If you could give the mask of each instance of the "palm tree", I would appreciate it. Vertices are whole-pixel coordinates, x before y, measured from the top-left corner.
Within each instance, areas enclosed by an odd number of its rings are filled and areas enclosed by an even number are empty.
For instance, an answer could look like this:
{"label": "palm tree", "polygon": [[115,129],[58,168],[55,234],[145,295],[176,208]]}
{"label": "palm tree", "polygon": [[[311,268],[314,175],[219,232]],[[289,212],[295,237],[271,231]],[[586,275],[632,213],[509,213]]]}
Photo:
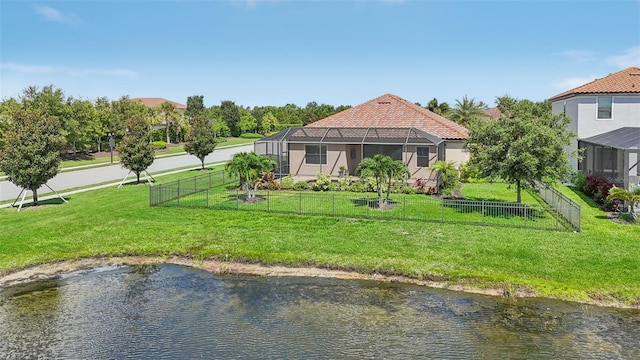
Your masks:
{"label": "palm tree", "polygon": [[[388,202],[389,198],[390,186],[393,179],[399,177],[408,172],[407,168],[400,160],[394,160],[389,156],[381,154],[377,154],[370,158],[365,158],[358,166],[355,174],[361,177],[370,176],[374,176],[376,183],[376,189],[378,197],[378,206],[380,207]],[[388,181],[387,192],[386,198],[383,203],[382,186],[384,181]]]}
{"label": "palm tree", "polygon": [[437,98],[434,97],[433,99],[429,101],[426,107],[429,110],[435,113],[444,117],[448,116],[451,110],[449,104],[445,102],[439,103],[437,99]]}
{"label": "palm tree", "polygon": [[466,127],[470,124],[472,120],[479,118],[484,116],[484,103],[482,102],[476,103],[474,98],[470,99],[465,95],[463,98],[462,102],[456,99],[456,104],[451,115],[451,119],[456,122]]}
{"label": "palm tree", "polygon": [[254,194],[251,194],[251,184],[257,186],[257,182],[262,173],[271,171],[275,165],[274,161],[267,157],[253,152],[241,152],[235,154],[231,160],[226,165],[226,170],[233,175],[237,175],[240,181],[241,187],[245,189],[247,193],[246,195],[247,199],[255,197],[255,191],[257,190],[254,186]]}
{"label": "palm tree", "polygon": [[457,187],[459,180],[459,172],[455,165],[454,161],[447,161],[439,160],[434,163],[430,168],[430,169],[438,172],[441,178],[443,187],[442,190],[443,195],[452,195]]}
{"label": "palm tree", "polygon": [[637,204],[640,204],[640,187],[632,191],[631,190],[627,190],[613,186],[609,191],[609,195],[607,196],[607,200],[611,200],[615,199],[623,201],[631,206],[630,214],[633,219],[637,220],[638,216],[635,210]]}
{"label": "palm tree", "polygon": [[165,124],[166,134],[166,141],[168,145],[170,142],[170,128],[176,126],[176,122],[180,115],[177,111],[176,107],[172,102],[166,101],[160,104],[159,109]]}

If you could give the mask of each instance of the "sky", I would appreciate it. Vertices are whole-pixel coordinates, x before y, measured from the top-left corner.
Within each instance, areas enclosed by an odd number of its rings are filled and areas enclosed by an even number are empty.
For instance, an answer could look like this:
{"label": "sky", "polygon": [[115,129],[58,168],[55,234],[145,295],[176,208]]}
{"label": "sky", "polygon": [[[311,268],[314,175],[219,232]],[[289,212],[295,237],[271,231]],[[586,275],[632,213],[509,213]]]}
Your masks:
{"label": "sky", "polygon": [[434,98],[452,105],[466,96],[493,106],[497,96],[509,95],[515,98],[541,101],[567,90],[632,66],[640,67],[640,0],[626,1],[519,1],[344,0],[340,1],[233,0],[207,1],[22,1],[0,0],[0,98],[18,97],[26,87],[52,85],[63,90],[66,96],[92,100],[105,96],[113,100],[125,95],[132,97],[159,97],[185,104],[188,96],[203,95],[205,106],[219,105],[222,100],[231,100],[242,107],[295,104],[304,108],[308,102],[335,105],[356,105],[387,93],[425,105]]}

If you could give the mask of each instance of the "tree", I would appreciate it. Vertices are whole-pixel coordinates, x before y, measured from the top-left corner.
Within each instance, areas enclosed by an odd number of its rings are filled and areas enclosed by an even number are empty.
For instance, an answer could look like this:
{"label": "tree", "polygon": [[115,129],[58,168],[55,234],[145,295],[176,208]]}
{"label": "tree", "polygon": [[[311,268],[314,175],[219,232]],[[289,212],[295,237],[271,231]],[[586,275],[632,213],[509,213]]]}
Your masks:
{"label": "tree", "polygon": [[140,174],[148,168],[154,162],[154,151],[151,142],[152,138],[149,124],[146,119],[139,115],[136,115],[126,121],[127,130],[118,147],[120,155],[120,161],[123,166],[136,174],[138,184],[140,181]]}
{"label": "tree", "polygon": [[197,115],[192,118],[189,136],[184,148],[186,152],[197,157],[201,161],[202,169],[204,169],[204,160],[206,156],[213,152],[217,144],[216,133],[212,124],[202,115]]}
{"label": "tree", "polygon": [[483,102],[476,103],[474,98],[470,99],[469,100],[466,95],[463,98],[462,102],[456,99],[456,104],[450,116],[451,120],[452,120],[466,127],[474,120],[485,116],[484,111]]}
{"label": "tree", "polygon": [[270,132],[274,130],[278,122],[277,118],[271,112],[267,112],[262,118],[262,124],[261,122],[262,130],[266,133]]}
{"label": "tree", "polygon": [[37,189],[57,174],[60,161],[60,152],[66,142],[60,132],[61,128],[59,122],[55,117],[48,115],[41,109],[26,108],[18,110],[12,113],[10,123],[5,134],[6,144],[0,152],[0,168],[8,177],[9,181],[18,186],[32,191],[34,205],[38,204]]}
{"label": "tree", "polygon": [[197,115],[203,115],[205,108],[203,102],[203,95],[196,95],[187,97],[187,108],[185,112],[185,116],[191,118]]}
{"label": "tree", "polygon": [[473,122],[470,128],[470,136],[466,144],[471,154],[471,164],[479,169],[482,176],[490,180],[501,179],[516,186],[517,192],[517,202],[521,203],[521,188],[534,188],[536,181],[551,185],[567,176],[571,170],[569,164],[565,146],[569,145],[574,135],[568,131],[567,126],[570,120],[562,114],[552,115],[550,109],[544,112],[545,104],[535,104],[529,101],[519,101],[514,107],[510,117],[505,116],[497,120],[492,120]]}
{"label": "tree", "polygon": [[171,128],[177,127],[177,120],[180,116],[177,110],[175,105],[169,101],[165,101],[159,105],[158,109],[163,119],[165,125],[166,135],[166,141],[168,145],[170,142],[170,132]]}
{"label": "tree", "polygon": [[[272,171],[275,166],[275,162],[266,156],[260,155],[254,152],[242,152],[234,154],[231,160],[226,165],[226,170],[230,173],[238,176],[242,188],[246,189],[246,199],[248,200],[255,197],[256,186],[261,174],[263,173]],[[251,193],[251,189],[252,183],[254,186],[254,194]]]}
{"label": "tree", "polygon": [[240,111],[237,105],[233,101],[225,100],[221,102],[220,110],[222,118],[225,122],[229,128],[232,136],[238,136],[242,133],[239,125],[240,121]]}
{"label": "tree", "polygon": [[[378,207],[381,208],[388,203],[391,184],[393,179],[395,179],[409,172],[407,168],[400,160],[394,160],[389,156],[381,154],[377,154],[370,158],[363,159],[356,169],[356,175],[362,177],[373,176],[375,180],[378,199]],[[382,186],[386,182],[387,184],[387,190],[386,199],[383,200]]]}
{"label": "tree", "polygon": [[251,113],[247,112],[241,116],[240,120],[239,125],[238,125],[241,131],[241,133],[247,133],[255,131],[257,126],[257,122],[255,118]]}
{"label": "tree", "polygon": [[443,195],[450,195],[454,194],[456,188],[459,182],[459,172],[455,165],[454,161],[448,161],[438,160],[429,168],[432,170],[438,172],[440,177],[442,181],[442,191],[441,189]]}
{"label": "tree", "polygon": [[434,97],[433,99],[429,101],[426,107],[429,110],[435,113],[444,117],[448,117],[451,111],[451,109],[448,103],[444,102],[440,103],[438,102],[437,98]]}
{"label": "tree", "polygon": [[67,144],[67,149],[77,153],[79,149],[84,152],[92,141],[93,133],[92,131],[95,127],[95,123],[99,121],[94,106],[91,101],[76,99],[69,97],[66,104],[67,108],[67,115],[62,119],[65,136]]}

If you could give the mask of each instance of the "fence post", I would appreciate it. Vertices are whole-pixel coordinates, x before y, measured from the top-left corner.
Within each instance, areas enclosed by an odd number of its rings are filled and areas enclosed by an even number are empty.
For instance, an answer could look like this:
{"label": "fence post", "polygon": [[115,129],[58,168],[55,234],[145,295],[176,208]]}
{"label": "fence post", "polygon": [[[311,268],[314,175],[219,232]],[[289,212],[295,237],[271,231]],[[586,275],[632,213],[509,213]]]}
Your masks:
{"label": "fence post", "polygon": [[206,192],[206,207],[209,208],[209,189],[207,189]]}
{"label": "fence post", "polygon": [[402,213],[403,217],[402,215],[403,220],[406,220],[406,196],[407,195],[403,196],[403,209]]}
{"label": "fence post", "polygon": [[299,214],[302,214],[302,191],[299,191]]}
{"label": "fence post", "polygon": [[209,173],[209,188],[208,186],[209,190],[212,186],[212,182],[211,175],[213,174]]}
{"label": "fence post", "polygon": [[236,210],[240,209],[239,208],[239,196],[238,191],[240,190],[236,189]]}
{"label": "fence post", "polygon": [[177,205],[179,208],[180,204],[180,180],[178,180],[177,187]]}
{"label": "fence post", "polygon": [[485,200],[482,200],[481,210],[482,218],[482,225],[484,225],[485,217]]}
{"label": "fence post", "polygon": [[332,196],[332,214],[334,218],[336,216],[335,211],[335,193],[333,193]]}
{"label": "fence post", "polygon": [[270,192],[271,191],[267,190],[267,195],[266,193],[267,199],[267,212],[270,212]]}

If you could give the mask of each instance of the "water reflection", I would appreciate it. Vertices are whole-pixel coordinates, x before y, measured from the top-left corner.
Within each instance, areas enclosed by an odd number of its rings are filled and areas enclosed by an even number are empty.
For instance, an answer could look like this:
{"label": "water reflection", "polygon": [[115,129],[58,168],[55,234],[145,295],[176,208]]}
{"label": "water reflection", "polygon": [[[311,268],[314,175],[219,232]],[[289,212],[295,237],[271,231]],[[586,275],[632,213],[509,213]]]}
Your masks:
{"label": "water reflection", "polygon": [[75,274],[58,279],[0,289],[0,358],[17,359],[38,357],[75,359],[166,358],[319,358],[323,359],[412,358],[555,358],[574,359],[594,358],[631,359],[640,358],[640,311],[609,309],[556,301],[537,299],[515,301],[401,284],[310,278],[266,278],[234,275],[216,276],[205,271],[179,266],[158,266],[110,268]]}

